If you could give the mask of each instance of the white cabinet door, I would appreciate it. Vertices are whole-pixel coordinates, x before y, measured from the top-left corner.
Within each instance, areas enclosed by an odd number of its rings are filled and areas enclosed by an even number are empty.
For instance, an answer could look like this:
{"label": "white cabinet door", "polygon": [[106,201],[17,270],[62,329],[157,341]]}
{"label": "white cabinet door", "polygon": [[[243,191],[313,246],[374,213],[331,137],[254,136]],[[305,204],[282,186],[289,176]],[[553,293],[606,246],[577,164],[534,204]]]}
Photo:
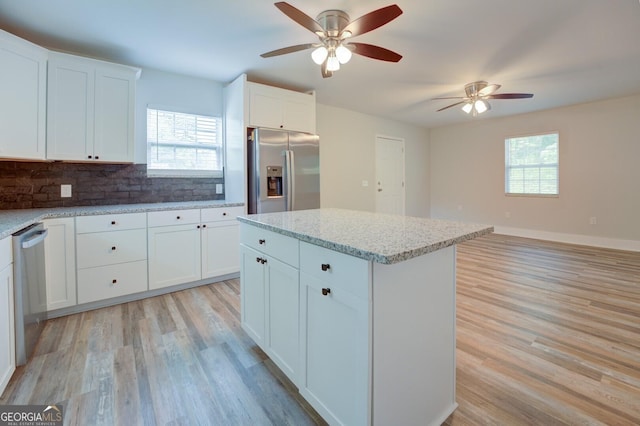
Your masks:
{"label": "white cabinet door", "polygon": [[100,161],[121,162],[125,161],[132,162],[134,157],[134,124],[135,92],[135,79],[130,71],[123,71],[106,68],[97,68],[95,76],[95,133],[94,152]]}
{"label": "white cabinet door", "polygon": [[0,396],[8,383],[15,369],[15,344],[14,311],[13,276],[12,263],[0,270]]}
{"label": "white cabinet door", "polygon": [[73,59],[68,55],[52,55],[49,62],[48,73],[48,87],[47,158],[58,160],[93,160],[94,77],[94,69],[89,63]]}
{"label": "white cabinet door", "polygon": [[47,298],[47,311],[76,305],[76,277],[75,254],[75,229],[74,218],[44,219],[44,227],[49,231],[44,243],[45,255]]}
{"label": "white cabinet door", "polygon": [[41,160],[45,158],[46,114],[47,50],[0,30],[0,88],[0,127],[2,135],[0,139],[0,158],[36,159]]}
{"label": "white cabinet door", "polygon": [[240,245],[241,261],[241,319],[242,327],[247,333],[260,347],[264,348],[266,329],[266,300],[265,269],[260,261],[266,257],[261,253],[244,245]]}
{"label": "white cabinet door", "polygon": [[210,222],[203,224],[201,237],[202,261],[202,279],[219,276],[227,274],[236,273],[240,270],[240,257],[238,248],[239,242],[239,224],[235,221],[223,221],[219,222]]}
{"label": "white cabinet door", "polygon": [[265,265],[266,269],[267,301],[267,319],[266,352],[275,363],[294,383],[298,383],[299,361],[299,270],[268,256]]}
{"label": "white cabinet door", "polygon": [[315,95],[302,93],[270,86],[254,83],[248,83],[250,95],[249,100],[249,122],[251,126],[315,133],[316,127],[316,108]]}
{"label": "white cabinet door", "polygon": [[61,160],[120,162],[132,162],[134,153],[133,140],[135,98],[135,82],[138,70],[130,67],[64,54],[51,52],[48,70],[48,87],[47,158]]}
{"label": "white cabinet door", "polygon": [[301,271],[301,355],[303,375],[299,386],[302,396],[331,424],[356,425],[366,425],[368,421],[368,379],[369,375],[368,342],[368,301],[355,296],[339,285],[331,285]]}
{"label": "white cabinet door", "polygon": [[201,266],[200,227],[193,224],[181,225],[148,228],[148,235],[149,289],[155,289],[200,280],[201,276]]}

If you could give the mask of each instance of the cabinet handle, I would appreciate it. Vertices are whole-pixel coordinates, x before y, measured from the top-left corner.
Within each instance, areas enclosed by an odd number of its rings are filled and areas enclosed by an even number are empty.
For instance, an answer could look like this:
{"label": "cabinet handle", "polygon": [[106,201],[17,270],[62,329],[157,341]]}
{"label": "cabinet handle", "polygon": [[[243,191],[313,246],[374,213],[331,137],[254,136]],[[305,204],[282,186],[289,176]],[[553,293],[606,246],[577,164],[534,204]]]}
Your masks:
{"label": "cabinet handle", "polygon": [[262,259],[261,262],[262,264],[266,264],[267,263],[267,259]]}
{"label": "cabinet handle", "polygon": [[202,227],[199,225],[197,225],[197,228],[199,229]]}
{"label": "cabinet handle", "polygon": [[117,279],[113,279],[112,282],[112,284],[116,284],[117,283]]}
{"label": "cabinet handle", "polygon": [[112,246],[111,249],[113,251],[117,250],[116,249],[116,246]]}
{"label": "cabinet handle", "polygon": [[259,243],[260,245],[264,245],[266,243],[265,239],[259,239]]}
{"label": "cabinet handle", "polygon": [[330,265],[331,264],[322,264],[321,267],[322,271],[327,271],[331,268]]}
{"label": "cabinet handle", "polygon": [[228,214],[225,212],[224,211],[222,215],[225,216]]}
{"label": "cabinet handle", "polygon": [[256,260],[257,263],[260,263],[261,262],[261,258],[257,257]]}
{"label": "cabinet handle", "polygon": [[88,159],[92,159],[92,156],[90,155],[88,155]]}
{"label": "cabinet handle", "polygon": [[264,264],[267,263],[267,260],[263,258],[257,257],[256,260],[256,262]]}
{"label": "cabinet handle", "polygon": [[116,225],[116,221],[111,221],[111,225]]}
{"label": "cabinet handle", "polygon": [[202,228],[206,228],[206,224],[204,224],[203,223]]}
{"label": "cabinet handle", "polygon": [[329,288],[322,288],[322,295],[326,296],[330,294],[331,293],[331,289]]}
{"label": "cabinet handle", "polygon": [[181,216],[177,216],[176,219],[179,220],[181,219]]}
{"label": "cabinet handle", "polygon": [[278,126],[281,128],[283,128],[283,125]]}
{"label": "cabinet handle", "polygon": [[98,158],[99,160],[99,156],[95,156],[96,161]]}

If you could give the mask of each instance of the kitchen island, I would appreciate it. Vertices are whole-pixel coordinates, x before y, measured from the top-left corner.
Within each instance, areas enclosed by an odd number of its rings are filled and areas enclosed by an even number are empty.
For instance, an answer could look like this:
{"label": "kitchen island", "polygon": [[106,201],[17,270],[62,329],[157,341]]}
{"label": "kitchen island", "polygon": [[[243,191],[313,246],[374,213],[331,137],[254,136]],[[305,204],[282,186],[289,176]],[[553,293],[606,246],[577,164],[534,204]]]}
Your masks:
{"label": "kitchen island", "polygon": [[298,388],[303,397],[331,424],[358,425],[434,425],[441,424],[455,409],[455,244],[492,232],[491,226],[335,209],[312,210],[240,216],[241,228],[241,291],[242,327]]}

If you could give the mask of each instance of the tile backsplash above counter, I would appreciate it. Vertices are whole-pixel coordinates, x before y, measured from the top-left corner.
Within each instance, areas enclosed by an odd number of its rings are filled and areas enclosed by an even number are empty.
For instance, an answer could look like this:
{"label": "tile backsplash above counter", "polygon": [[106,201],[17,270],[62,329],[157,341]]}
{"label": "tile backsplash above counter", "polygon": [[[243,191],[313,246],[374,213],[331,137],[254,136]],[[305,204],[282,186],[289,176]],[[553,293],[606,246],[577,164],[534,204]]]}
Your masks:
{"label": "tile backsplash above counter", "polygon": [[[0,161],[0,210],[17,209],[112,205],[142,203],[224,200],[224,193],[216,194],[216,184],[224,184],[224,178],[147,178],[146,164],[118,164]],[[71,197],[61,197],[61,185],[71,185]]]}

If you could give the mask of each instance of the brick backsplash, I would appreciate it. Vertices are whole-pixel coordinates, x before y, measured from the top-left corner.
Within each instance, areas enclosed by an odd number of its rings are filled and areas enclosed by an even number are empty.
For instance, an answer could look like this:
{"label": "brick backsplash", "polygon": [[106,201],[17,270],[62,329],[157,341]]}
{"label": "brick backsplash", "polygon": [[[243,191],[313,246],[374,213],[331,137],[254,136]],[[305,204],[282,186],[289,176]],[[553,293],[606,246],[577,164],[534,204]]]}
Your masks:
{"label": "brick backsplash", "polygon": [[[215,194],[216,184],[225,182],[223,178],[147,178],[145,164],[112,164],[90,163],[33,162],[0,161],[0,210],[122,204],[191,201],[202,201],[224,199],[224,194]],[[61,184],[72,184],[72,198],[61,198]]]}

